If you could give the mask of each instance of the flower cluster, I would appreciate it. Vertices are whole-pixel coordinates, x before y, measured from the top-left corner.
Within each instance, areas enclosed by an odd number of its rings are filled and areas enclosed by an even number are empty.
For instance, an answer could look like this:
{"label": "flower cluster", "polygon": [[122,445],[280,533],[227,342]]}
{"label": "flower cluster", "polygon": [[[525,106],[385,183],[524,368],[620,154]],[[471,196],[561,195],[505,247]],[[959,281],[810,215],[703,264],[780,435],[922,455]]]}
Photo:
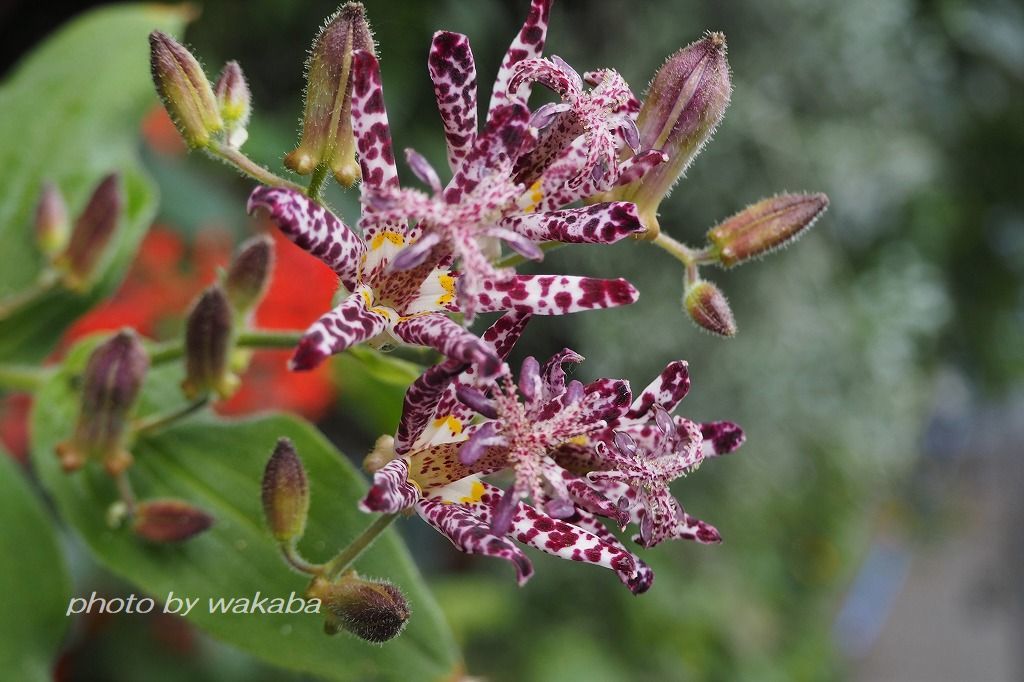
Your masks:
{"label": "flower cluster", "polygon": [[[583,359],[568,348],[542,363],[531,357],[513,374],[506,359],[533,315],[559,315],[632,304],[639,294],[626,279],[517,274],[514,265],[562,244],[611,244],[630,237],[646,240],[674,256],[685,266],[683,307],[698,326],[725,337],[736,333],[735,321],[722,292],[698,273],[702,265],[735,266],[786,244],[806,230],[828,205],[825,195],[780,195],[751,205],[709,231],[704,248],[689,248],[661,231],[657,210],[721,121],[732,94],[724,35],[714,32],[677,51],[659,69],[642,100],[614,68],[581,72],[544,50],[552,0],[531,0],[528,16],[503,57],[482,121],[475,59],[467,36],[442,30],[432,37],[427,63],[447,146],[448,180],[420,153],[407,147],[403,160],[426,189],[401,187],[373,38],[360,3],[348,2],[325,24],[310,53],[302,139],[284,164],[311,181],[304,188],[255,164],[242,153],[250,94],[238,65],[230,63],[213,89],[188,51],[168,37],[154,33],[152,62],[157,89],[186,141],[261,181],[249,197],[248,210],[265,212],[287,238],[321,260],[336,274],[344,293],[339,303],[306,329],[289,363],[293,370],[307,370],[362,342],[380,350],[403,345],[433,348],[444,357],[409,387],[397,433],[381,438],[366,462],[374,482],[359,507],[366,512],[393,514],[413,510],[464,551],[509,559],[522,583],[533,573],[530,562],[514,540],[564,558],[608,567],[637,595],[652,586],[653,572],[612,530],[635,527],[634,541],[645,549],[675,538],[717,544],[719,531],[686,513],[669,488],[707,459],[735,451],[745,438],[731,421],[699,423],[673,413],[690,388],[688,365],[676,360],[635,397],[627,380],[602,378],[587,384],[567,378],[566,367]],[[331,174],[345,188],[360,180],[360,215],[354,230],[319,200],[321,186]],[[295,553],[293,532],[288,531],[284,554],[297,570],[332,579],[352,562],[346,551],[326,566],[307,566]],[[304,515],[280,501],[267,507],[271,523]],[[478,314],[503,313],[481,336],[467,328]],[[534,83],[551,90],[558,100],[530,109]],[[265,481],[275,501],[276,466]],[[511,479],[504,491],[490,481]]]}

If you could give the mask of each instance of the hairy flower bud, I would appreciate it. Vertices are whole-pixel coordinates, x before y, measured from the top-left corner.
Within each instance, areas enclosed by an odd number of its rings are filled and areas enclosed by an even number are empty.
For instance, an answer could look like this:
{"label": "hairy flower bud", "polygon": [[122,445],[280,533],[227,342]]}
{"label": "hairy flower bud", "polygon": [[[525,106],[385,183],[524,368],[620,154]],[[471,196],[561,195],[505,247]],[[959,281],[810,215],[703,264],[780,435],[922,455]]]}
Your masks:
{"label": "hairy flower bud", "polygon": [[136,507],[133,529],[138,536],[155,543],[176,543],[186,541],[210,528],[213,523],[213,517],[206,512],[184,501],[175,499],[163,499],[140,502]]}
{"label": "hairy flower bud", "polygon": [[408,601],[396,586],[387,581],[363,579],[349,573],[333,584],[321,579],[316,579],[309,589],[309,596],[320,599],[326,611],[325,631],[332,635],[344,630],[364,640],[375,643],[383,643],[399,635],[409,620],[410,612]]}
{"label": "hairy flower bud", "polygon": [[160,31],[154,31],[149,35],[151,74],[158,94],[183,138],[190,147],[197,148],[207,147],[211,140],[211,136],[221,131],[224,127],[216,97],[201,66],[192,54],[172,37]]}
{"label": "hairy flower bud", "polygon": [[278,440],[273,453],[266,466],[262,481],[262,502],[267,524],[276,540],[282,543],[290,543],[296,541],[303,535],[308,514],[310,498],[308,481],[304,467],[291,441],[285,437]]}
{"label": "hairy flower bud", "polygon": [[87,288],[112,238],[116,232],[123,207],[123,201],[118,175],[110,174],[103,179],[93,192],[85,208],[76,220],[67,247],[55,261],[55,265],[61,271],[65,285],[70,289],[80,291]]}
{"label": "hairy flower bud", "polygon": [[229,61],[225,65],[214,87],[214,91],[219,113],[227,135],[227,142],[231,147],[238,148],[242,146],[248,137],[247,127],[251,112],[251,93],[241,68],[236,61]]}
{"label": "hairy flower bud", "polygon": [[285,157],[284,162],[287,167],[302,175],[311,174],[319,165],[324,165],[332,171],[340,184],[347,187],[352,185],[359,179],[359,168],[355,158],[355,144],[351,121],[351,67],[353,51],[362,50],[374,53],[373,37],[366,19],[363,4],[356,2],[350,2],[340,7],[327,21],[315,40],[307,64],[305,102],[302,134],[299,146]]}
{"label": "hairy flower bud", "polygon": [[212,390],[222,398],[229,397],[238,386],[238,379],[230,372],[229,357],[232,341],[233,324],[231,307],[223,290],[216,285],[209,288],[199,297],[187,319],[185,335],[185,355],[186,377],[181,386],[188,399],[194,399]]}
{"label": "hairy flower bud", "polygon": [[640,148],[660,150],[668,155],[668,161],[657,166],[647,173],[643,179],[625,188],[619,198],[636,203],[643,223],[648,230],[646,237],[652,238],[658,235],[657,209],[662,199],[668,194],[710,137],[723,116],[731,97],[731,83],[726,55],[726,40],[722,33],[710,33],[704,38],[681,49],[668,58],[652,80],[637,119],[640,136]]}
{"label": "hairy flower bud", "polygon": [[46,183],[41,191],[35,214],[35,236],[37,245],[41,252],[49,258],[53,258],[65,248],[70,234],[70,226],[66,204],[60,190],[52,183]]}
{"label": "hairy flower bud", "polygon": [[685,310],[691,318],[697,325],[714,334],[726,337],[734,336],[737,331],[735,320],[727,300],[718,287],[707,281],[699,280],[687,286],[683,300]]}
{"label": "hairy flower bud", "polygon": [[737,213],[710,230],[707,235],[721,264],[727,268],[768,252],[794,239],[813,224],[826,209],[830,201],[825,194],[785,194],[764,199]]}
{"label": "hairy flower bud", "polygon": [[85,368],[79,415],[72,438],[57,445],[57,453],[65,470],[70,471],[80,468],[88,457],[101,460],[112,474],[120,473],[131,463],[131,456],[123,449],[129,417],[138,396],[149,365],[149,358],[134,331],[124,330],[99,346],[92,353]]}
{"label": "hairy flower bud", "polygon": [[274,249],[272,239],[265,234],[247,240],[241,245],[224,278],[224,289],[231,304],[238,313],[244,315],[254,308],[262,299],[268,288],[274,268]]}

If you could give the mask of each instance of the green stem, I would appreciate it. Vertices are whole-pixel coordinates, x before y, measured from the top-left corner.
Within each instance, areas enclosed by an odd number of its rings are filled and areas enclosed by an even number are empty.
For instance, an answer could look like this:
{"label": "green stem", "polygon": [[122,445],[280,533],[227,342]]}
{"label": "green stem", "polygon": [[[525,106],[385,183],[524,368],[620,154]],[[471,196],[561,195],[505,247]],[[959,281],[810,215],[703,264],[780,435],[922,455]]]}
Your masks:
{"label": "green stem", "polygon": [[265,185],[286,188],[305,193],[305,189],[299,185],[277,175],[255,162],[238,149],[226,145],[216,140],[207,149],[213,155],[233,165],[245,174]]}
{"label": "green stem", "polygon": [[318,201],[320,193],[328,176],[329,169],[326,164],[321,163],[317,165],[312,174],[309,185],[306,191],[307,195],[314,201]]}
{"label": "green stem", "polygon": [[650,242],[671,255],[689,268],[697,264],[697,253],[691,248],[669,236],[666,233],[662,232]]}
{"label": "green stem", "polygon": [[56,272],[52,270],[44,270],[38,280],[28,287],[10,296],[0,300],[0,320],[8,318],[23,308],[37,301],[53,290],[60,280]]}
{"label": "green stem", "polygon": [[188,417],[205,407],[209,402],[209,395],[185,405],[165,414],[155,416],[140,422],[136,426],[134,432],[136,436],[157,431]]}
{"label": "green stem", "polygon": [[[295,346],[301,338],[303,332],[291,330],[279,331],[253,330],[240,333],[235,342],[236,347],[257,348],[290,348]],[[184,355],[184,346],[182,341],[178,340],[155,345],[150,352],[150,363],[155,366],[177,360]]]}
{"label": "green stem", "polygon": [[393,513],[380,516],[346,547],[342,549],[339,553],[322,567],[321,575],[329,580],[334,580],[348,569],[390,524],[397,518],[398,514]]}
{"label": "green stem", "polygon": [[32,392],[39,388],[51,375],[52,371],[46,368],[33,366],[13,365],[6,365],[0,364],[0,389],[7,389],[13,391]]}
{"label": "green stem", "polygon": [[309,575],[319,575],[323,567],[322,565],[314,564],[307,561],[298,551],[293,541],[279,544],[279,546],[282,556],[289,565],[299,572]]}
{"label": "green stem", "polygon": [[[508,267],[514,267],[526,261],[525,257],[517,253],[512,253],[495,262],[495,266],[499,268]],[[559,249],[567,244],[563,242],[544,242],[540,244],[541,251],[547,252]]]}

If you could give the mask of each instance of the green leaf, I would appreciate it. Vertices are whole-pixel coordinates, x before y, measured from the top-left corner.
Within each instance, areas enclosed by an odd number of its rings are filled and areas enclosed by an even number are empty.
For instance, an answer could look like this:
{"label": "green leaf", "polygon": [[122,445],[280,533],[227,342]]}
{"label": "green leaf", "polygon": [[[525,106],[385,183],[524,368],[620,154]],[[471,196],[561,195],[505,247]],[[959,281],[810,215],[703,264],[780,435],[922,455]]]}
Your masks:
{"label": "green leaf", "polygon": [[51,671],[55,656],[68,622],[65,614],[70,594],[70,583],[56,535],[53,521],[30,486],[26,477],[11,457],[0,448],[0,516],[4,521],[4,529],[0,536],[0,593],[4,596],[0,613],[0,668],[6,678],[30,681],[51,679]]}
{"label": "green leaf", "polygon": [[35,362],[49,353],[67,326],[118,285],[156,209],[157,191],[143,172],[137,154],[139,124],[144,111],[156,101],[149,74],[147,35],[154,29],[179,33],[188,17],[185,8],[140,3],[92,11],[62,28],[20,63],[0,87],[0,189],[0,274],[0,301],[33,287],[44,264],[33,243],[32,216],[43,181],[54,181],[66,196],[72,215],[76,215],[101,177],[115,170],[122,174],[126,208],[118,233],[107,252],[102,274],[89,293],[82,295],[52,290],[0,321],[0,358],[6,361]]}
{"label": "green leaf", "polygon": [[[172,592],[202,600],[188,618],[212,635],[273,664],[338,680],[435,680],[451,675],[459,661],[448,626],[394,529],[387,531],[356,565],[361,575],[387,578],[400,587],[410,600],[413,615],[407,630],[397,639],[378,648],[346,635],[329,637],[322,632],[322,615],[209,614],[208,598],[262,595],[287,598],[292,591],[301,595],[309,580],[285,567],[264,525],[260,497],[262,471],[278,436],[291,437],[308,469],[312,498],[309,523],[299,549],[312,561],[326,560],[365,528],[373,518],[358,511],[355,504],[367,489],[364,480],[346,459],[310,425],[292,416],[273,415],[242,421],[223,421],[211,416],[200,417],[140,439],[132,449],[136,462],[129,475],[141,498],[174,497],[190,501],[215,516],[213,529],[179,547],[145,545],[127,529],[110,529],[105,519],[107,509],[117,496],[113,484],[95,463],[72,475],[62,473],[52,450],[74,422],[77,406],[76,377],[96,339],[75,346],[62,370],[40,390],[32,416],[33,457],[43,483],[51,492],[63,517],[77,530],[102,563],[158,600]],[[181,377],[178,365],[155,369],[147,380],[140,412],[172,408],[167,403]]]}

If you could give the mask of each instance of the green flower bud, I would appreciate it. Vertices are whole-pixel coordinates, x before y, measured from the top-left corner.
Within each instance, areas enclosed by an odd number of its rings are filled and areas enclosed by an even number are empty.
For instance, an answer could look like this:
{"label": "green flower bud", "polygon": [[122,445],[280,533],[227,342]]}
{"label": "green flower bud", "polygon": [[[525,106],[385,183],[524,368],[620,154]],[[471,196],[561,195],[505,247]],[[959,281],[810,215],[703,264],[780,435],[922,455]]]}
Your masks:
{"label": "green flower bud", "polygon": [[325,631],[332,635],[344,630],[366,641],[377,643],[383,643],[399,635],[409,620],[410,611],[407,599],[395,585],[383,580],[367,580],[350,573],[334,584],[317,578],[310,587],[309,596],[320,599],[326,611]]}
{"label": "green flower bud", "polygon": [[291,441],[286,438],[280,438],[266,466],[262,482],[262,502],[267,523],[275,539],[282,543],[293,543],[303,536],[308,513],[310,499],[308,481],[304,467]]}
{"label": "green flower bud", "polygon": [[179,543],[190,539],[210,528],[214,520],[210,514],[184,501],[175,499],[165,499],[140,502],[136,507],[133,531],[140,537],[153,543]]}
{"label": "green flower bud", "polygon": [[287,167],[302,175],[309,175],[322,164],[332,171],[340,184],[349,187],[359,179],[360,172],[355,157],[355,143],[351,121],[351,67],[353,51],[360,50],[374,52],[373,37],[366,19],[363,4],[356,2],[350,2],[343,5],[329,18],[313,43],[306,70],[305,106],[301,139],[298,147],[285,157],[284,162]]}
{"label": "green flower bud", "polygon": [[214,89],[216,99],[220,116],[224,124],[228,145],[235,148],[242,147],[248,136],[247,127],[251,112],[251,94],[240,65],[235,61],[229,61],[224,67]]}
{"label": "green flower bud", "polygon": [[52,183],[46,183],[43,187],[36,210],[35,221],[35,234],[37,246],[44,255],[52,259],[66,247],[70,232],[70,224],[66,205],[60,190]]}
{"label": "green flower bud", "polygon": [[809,228],[826,209],[829,203],[828,196],[820,194],[786,194],[764,199],[750,206],[729,218],[710,230],[707,236],[720,263],[727,268],[771,251],[798,237],[802,232]]}
{"label": "green flower bud", "polygon": [[231,304],[239,314],[244,315],[253,309],[263,298],[271,281],[274,265],[274,252],[273,241],[268,235],[261,235],[247,240],[241,245],[224,278],[224,288]]}
{"label": "green flower bud", "polygon": [[57,453],[66,472],[81,468],[89,458],[102,461],[113,476],[130,466],[131,456],[124,447],[129,418],[137,399],[149,365],[149,358],[135,333],[126,329],[99,346],[91,354],[84,372],[82,394],[78,419],[73,437],[57,446]]}
{"label": "green flower bud", "polygon": [[151,52],[151,73],[158,94],[184,140],[191,148],[202,148],[208,146],[213,135],[223,130],[224,126],[217,100],[207,78],[195,57],[183,46],[170,36],[160,31],[154,31],[149,36]]}
{"label": "green flower bud", "polygon": [[702,280],[687,285],[683,300],[684,308],[693,321],[702,328],[716,335],[727,337],[733,337],[737,331],[735,319],[727,300],[722,292],[712,283]]}
{"label": "green flower bud", "polygon": [[181,386],[187,398],[193,399],[212,391],[222,398],[230,397],[237,388],[240,381],[230,372],[229,357],[232,343],[233,325],[232,311],[222,287],[216,285],[209,288],[199,297],[187,319],[185,335],[185,355],[186,377]]}
{"label": "green flower bud", "polygon": [[83,291],[88,289],[99,264],[108,246],[116,232],[123,207],[123,199],[119,184],[119,177],[115,174],[110,174],[103,179],[93,192],[85,208],[76,220],[66,249],[55,261],[55,265],[62,275],[65,286],[73,291]]}
{"label": "green flower bud", "polygon": [[668,58],[651,83],[637,119],[640,136],[640,148],[661,150],[669,156],[668,161],[655,167],[640,180],[617,193],[617,198],[637,203],[641,220],[647,229],[646,238],[654,238],[660,231],[657,219],[658,207],[713,133],[724,114],[731,96],[731,87],[724,34],[710,33],[702,39],[683,48]]}

